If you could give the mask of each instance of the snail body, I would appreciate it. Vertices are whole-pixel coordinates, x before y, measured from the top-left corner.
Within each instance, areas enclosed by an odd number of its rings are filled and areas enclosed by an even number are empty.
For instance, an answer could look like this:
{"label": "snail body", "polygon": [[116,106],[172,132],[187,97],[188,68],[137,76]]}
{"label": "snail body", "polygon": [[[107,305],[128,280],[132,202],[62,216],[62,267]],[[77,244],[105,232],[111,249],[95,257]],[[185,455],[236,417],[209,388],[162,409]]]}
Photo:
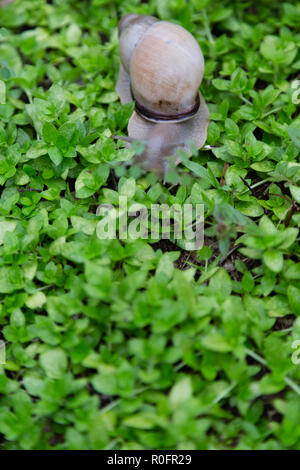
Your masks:
{"label": "snail body", "polygon": [[146,143],[144,152],[142,154],[139,158],[141,165],[147,170],[152,170],[159,174],[166,174],[168,166],[168,156],[172,155],[177,148],[184,143],[178,142],[178,138],[180,138],[178,126],[167,123],[158,123],[160,124],[153,125],[145,140]]}
{"label": "snail body", "polygon": [[170,22],[160,21],[155,17],[130,14],[122,18],[119,24],[120,51],[121,65],[116,89],[122,104],[135,100],[135,108],[128,125],[128,134],[131,139],[144,140],[146,144],[145,152],[141,156],[141,162],[145,168],[166,173],[165,160],[167,156],[177,156],[179,149],[183,149],[189,153],[192,143],[199,149],[205,143],[209,118],[208,110],[204,100],[199,90],[204,71],[204,61],[202,52],[195,38],[183,28]]}

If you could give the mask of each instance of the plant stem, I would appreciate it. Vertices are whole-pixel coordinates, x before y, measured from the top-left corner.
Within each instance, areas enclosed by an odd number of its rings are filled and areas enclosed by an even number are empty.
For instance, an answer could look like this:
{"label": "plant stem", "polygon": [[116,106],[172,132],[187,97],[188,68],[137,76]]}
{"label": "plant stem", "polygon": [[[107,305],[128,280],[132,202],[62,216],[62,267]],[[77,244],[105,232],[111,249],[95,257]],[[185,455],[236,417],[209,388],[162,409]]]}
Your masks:
{"label": "plant stem", "polygon": [[[266,367],[268,367],[267,362],[260,356],[251,350],[247,348],[246,347],[246,352],[247,354],[258,362]],[[284,378],[285,383],[294,391],[300,396],[300,388],[293,380],[286,376]]]}
{"label": "plant stem", "polygon": [[247,104],[251,106],[253,106],[253,103],[251,102],[241,94],[237,95],[239,96],[242,101],[243,101]]}
{"label": "plant stem", "polygon": [[205,31],[209,41],[212,44],[214,44],[214,40],[210,30],[210,27],[209,22],[207,16],[206,10],[204,9],[202,13],[203,13],[204,25]]}
{"label": "plant stem", "polygon": [[278,107],[271,110],[262,115],[262,119],[263,119],[269,115],[276,112],[281,110],[282,109],[282,105],[281,107]]}

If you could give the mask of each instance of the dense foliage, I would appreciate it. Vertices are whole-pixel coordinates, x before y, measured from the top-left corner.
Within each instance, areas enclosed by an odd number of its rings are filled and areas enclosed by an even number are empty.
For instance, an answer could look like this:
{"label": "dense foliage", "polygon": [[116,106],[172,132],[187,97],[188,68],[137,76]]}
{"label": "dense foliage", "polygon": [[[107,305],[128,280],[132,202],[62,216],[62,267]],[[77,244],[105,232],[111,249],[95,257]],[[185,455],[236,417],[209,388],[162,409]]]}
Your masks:
{"label": "dense foliage", "polygon": [[[108,0],[18,0],[0,10],[0,338],[6,343],[6,363],[0,366],[0,445],[5,449],[300,449],[300,367],[292,359],[294,342],[300,339],[300,248],[299,244],[300,200],[300,120],[297,114],[298,93],[296,80],[300,65],[300,3],[289,1],[170,0],[166,1]],[[201,90],[212,113],[207,142],[213,149],[196,152],[191,161],[186,161],[165,185],[128,163],[134,153],[109,137],[124,132],[134,105],[121,106],[114,89],[119,65],[117,20],[127,12],[150,14],[182,24],[198,39],[207,63]],[[98,203],[117,203],[119,194],[128,196],[130,203],[205,203],[205,246],[197,252],[189,252],[168,240],[100,240],[95,233]]]}

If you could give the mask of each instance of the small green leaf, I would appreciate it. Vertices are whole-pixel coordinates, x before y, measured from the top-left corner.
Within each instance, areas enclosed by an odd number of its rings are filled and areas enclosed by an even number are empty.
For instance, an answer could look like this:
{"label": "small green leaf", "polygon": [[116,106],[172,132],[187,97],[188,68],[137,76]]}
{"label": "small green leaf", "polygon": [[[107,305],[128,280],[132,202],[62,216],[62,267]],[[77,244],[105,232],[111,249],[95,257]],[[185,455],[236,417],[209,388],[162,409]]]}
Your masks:
{"label": "small green leaf", "polygon": [[109,174],[109,170],[108,166],[99,164],[93,167],[83,169],[77,178],[75,184],[76,196],[79,198],[85,198],[90,196],[96,192],[106,181]]}
{"label": "small green leaf", "polygon": [[125,179],[120,180],[119,185],[119,194],[128,198],[128,199],[132,199],[135,193],[136,189],[136,182],[134,178],[132,176],[131,178]]}
{"label": "small green leaf", "polygon": [[280,272],[282,270],[283,266],[283,254],[277,251],[271,250],[266,252],[263,255],[263,260],[267,267],[272,271],[276,273]]}
{"label": "small green leaf", "polygon": [[6,102],[6,87],[5,83],[1,80],[0,81],[0,104],[5,104]]}
{"label": "small green leaf", "polygon": [[29,297],[28,298],[26,302],[26,304],[29,308],[33,310],[37,308],[41,308],[45,303],[46,301],[46,297],[44,293],[42,292],[36,292],[36,293]]}
{"label": "small green leaf", "polygon": [[289,136],[292,140],[296,146],[300,148],[300,129],[295,128],[291,127],[289,127],[287,128]]}
{"label": "small green leaf", "polygon": [[58,133],[55,127],[52,123],[48,122],[46,122],[43,126],[43,137],[46,143],[53,144],[55,144],[57,139]]}
{"label": "small green leaf", "polygon": [[290,185],[289,188],[292,196],[295,200],[296,202],[300,204],[300,187],[298,186]]}
{"label": "small green leaf", "polygon": [[4,237],[7,232],[12,232],[15,230],[16,226],[16,222],[11,220],[0,220],[0,245],[3,243]]}
{"label": "small green leaf", "polygon": [[51,160],[56,166],[60,164],[62,162],[63,158],[60,151],[57,147],[51,147],[48,149],[48,153]]}
{"label": "small green leaf", "polygon": [[41,366],[44,370],[47,376],[52,379],[57,379],[63,377],[66,371],[67,367],[67,358],[66,354],[63,349],[59,348],[53,348],[45,352],[40,355],[40,362]]}
{"label": "small green leaf", "polygon": [[216,89],[221,90],[221,91],[228,90],[230,87],[230,82],[231,81],[222,79],[216,78],[218,79],[213,79],[212,83]]}
{"label": "small green leaf", "polygon": [[232,349],[231,345],[228,343],[224,336],[223,336],[217,332],[211,332],[201,340],[202,344],[205,348],[209,350],[223,353],[230,352]]}
{"label": "small green leaf", "polygon": [[79,26],[75,23],[72,23],[68,28],[66,32],[66,37],[67,43],[69,46],[73,46],[77,45],[80,40],[81,36],[81,30]]}
{"label": "small green leaf", "polygon": [[185,401],[192,397],[192,385],[190,377],[187,377],[182,379],[173,386],[170,393],[169,398],[169,399],[171,406],[176,408],[178,406]]}
{"label": "small green leaf", "polygon": [[287,291],[288,301],[292,311],[295,315],[300,315],[300,289],[292,285],[289,285]]}

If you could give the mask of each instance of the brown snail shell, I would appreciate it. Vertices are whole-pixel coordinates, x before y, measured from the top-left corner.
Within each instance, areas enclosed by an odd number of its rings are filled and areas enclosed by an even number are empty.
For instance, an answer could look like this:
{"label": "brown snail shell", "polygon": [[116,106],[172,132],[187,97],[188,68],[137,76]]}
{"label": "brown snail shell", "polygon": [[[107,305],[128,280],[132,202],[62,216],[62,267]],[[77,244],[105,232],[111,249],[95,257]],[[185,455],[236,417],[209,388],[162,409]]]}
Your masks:
{"label": "brown snail shell", "polygon": [[[150,169],[154,161],[158,167],[159,158],[163,159],[167,155],[176,155],[179,149],[183,149],[189,153],[192,144],[198,148],[203,146],[206,139],[209,120],[209,113],[203,96],[198,92],[204,74],[204,61],[201,49],[193,36],[183,28],[175,24],[157,19],[153,17],[130,14],[121,19],[119,26],[121,62],[116,90],[123,104],[135,100],[135,108],[128,125],[128,133],[131,138],[146,141],[151,152],[142,156],[146,167]],[[150,143],[153,138],[158,139],[160,149],[153,150],[154,146]],[[163,122],[165,125],[157,129]],[[156,157],[152,159],[154,151]]]}

